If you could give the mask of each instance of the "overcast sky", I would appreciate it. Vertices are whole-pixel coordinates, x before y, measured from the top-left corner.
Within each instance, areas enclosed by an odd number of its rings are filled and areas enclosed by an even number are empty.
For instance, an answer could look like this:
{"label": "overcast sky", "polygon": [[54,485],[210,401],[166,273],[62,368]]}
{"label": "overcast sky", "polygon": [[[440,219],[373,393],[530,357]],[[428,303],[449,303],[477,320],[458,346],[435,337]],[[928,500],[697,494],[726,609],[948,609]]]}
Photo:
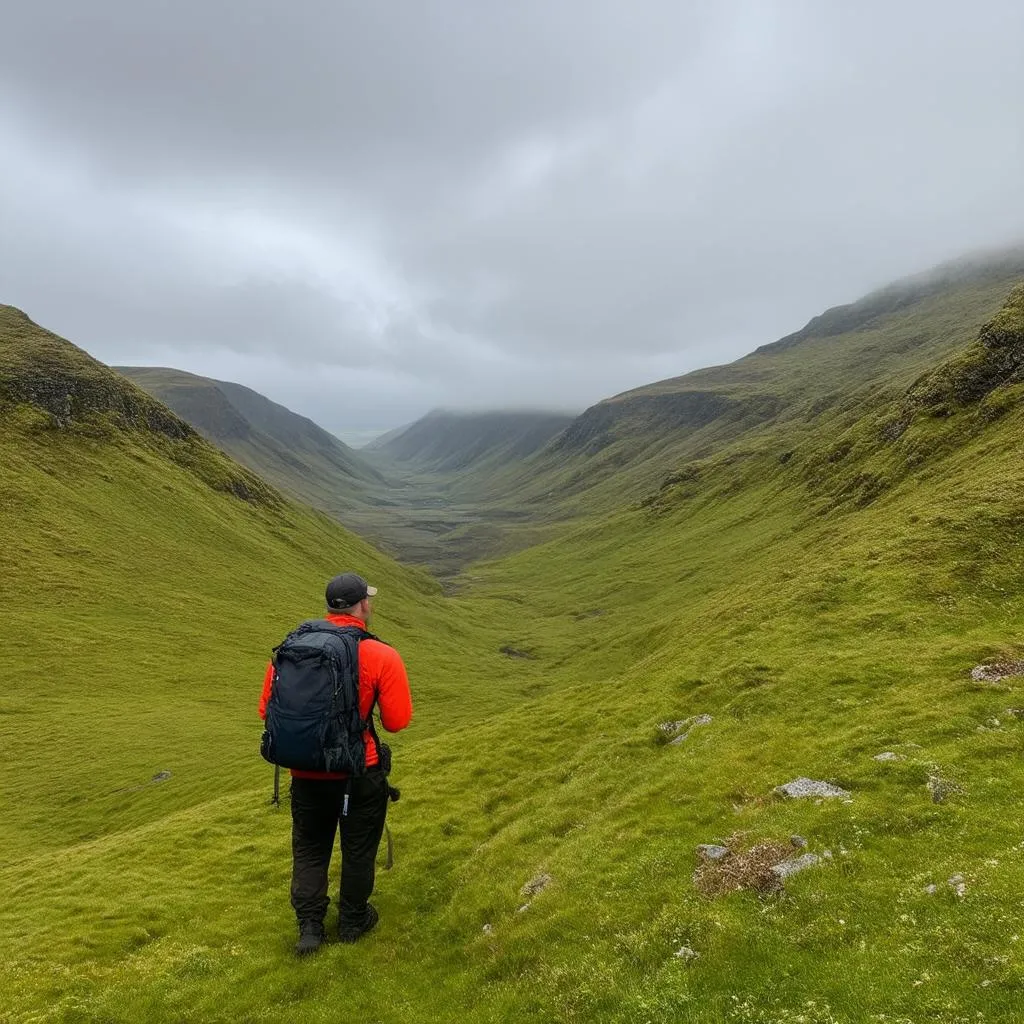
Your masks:
{"label": "overcast sky", "polygon": [[580,408],[625,388],[731,359],[798,327],[822,309],[971,249],[1024,239],[1024,4],[1019,1],[677,0],[324,0],[37,0],[5,6],[0,46],[0,296],[107,362],[170,365],[247,384],[340,433],[397,426],[436,406]]}

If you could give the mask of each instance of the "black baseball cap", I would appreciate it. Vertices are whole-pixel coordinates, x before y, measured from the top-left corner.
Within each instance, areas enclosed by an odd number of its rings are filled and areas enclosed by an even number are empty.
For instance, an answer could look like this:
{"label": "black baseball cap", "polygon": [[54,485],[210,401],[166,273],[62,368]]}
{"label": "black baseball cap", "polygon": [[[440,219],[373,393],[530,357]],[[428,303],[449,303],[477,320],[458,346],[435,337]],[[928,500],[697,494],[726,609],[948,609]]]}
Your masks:
{"label": "black baseball cap", "polygon": [[377,594],[377,588],[368,585],[367,581],[359,575],[354,573],[344,573],[335,577],[328,582],[325,595],[327,605],[332,608],[347,608],[355,605],[367,597],[371,597]]}

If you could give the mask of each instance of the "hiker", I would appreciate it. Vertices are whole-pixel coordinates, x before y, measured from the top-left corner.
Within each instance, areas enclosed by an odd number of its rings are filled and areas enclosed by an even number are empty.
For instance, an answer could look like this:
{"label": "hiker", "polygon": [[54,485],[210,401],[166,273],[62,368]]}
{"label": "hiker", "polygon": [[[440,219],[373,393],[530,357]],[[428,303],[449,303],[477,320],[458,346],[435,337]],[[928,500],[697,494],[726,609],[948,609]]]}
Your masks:
{"label": "hiker", "polygon": [[295,952],[301,956],[315,952],[324,943],[329,881],[328,874],[336,834],[339,830],[342,861],[338,924],[339,941],[354,942],[378,923],[378,911],[367,901],[374,888],[375,861],[384,828],[389,795],[397,800],[397,791],[389,788],[390,749],[378,740],[372,719],[375,705],[384,729],[394,733],[406,727],[412,718],[412,705],[406,669],[398,652],[367,632],[377,589],[350,571],[330,579],[326,588],[327,618],[298,626],[277,649],[265,675],[259,711],[267,726],[260,751],[268,761],[291,769],[292,851],[291,901],[300,929]]}

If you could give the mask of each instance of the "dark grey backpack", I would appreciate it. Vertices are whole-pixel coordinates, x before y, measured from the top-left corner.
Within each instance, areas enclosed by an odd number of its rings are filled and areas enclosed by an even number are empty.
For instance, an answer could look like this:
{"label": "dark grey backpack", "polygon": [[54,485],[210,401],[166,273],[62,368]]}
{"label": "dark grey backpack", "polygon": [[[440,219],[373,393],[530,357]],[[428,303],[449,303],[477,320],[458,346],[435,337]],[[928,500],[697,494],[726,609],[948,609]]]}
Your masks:
{"label": "dark grey backpack", "polygon": [[359,713],[359,641],[374,636],[355,626],[337,626],[325,620],[304,622],[274,649],[274,672],[260,751],[266,761],[285,768],[319,772],[342,772],[354,777],[366,772],[366,753],[364,734],[368,729],[375,737],[371,711],[365,720]]}

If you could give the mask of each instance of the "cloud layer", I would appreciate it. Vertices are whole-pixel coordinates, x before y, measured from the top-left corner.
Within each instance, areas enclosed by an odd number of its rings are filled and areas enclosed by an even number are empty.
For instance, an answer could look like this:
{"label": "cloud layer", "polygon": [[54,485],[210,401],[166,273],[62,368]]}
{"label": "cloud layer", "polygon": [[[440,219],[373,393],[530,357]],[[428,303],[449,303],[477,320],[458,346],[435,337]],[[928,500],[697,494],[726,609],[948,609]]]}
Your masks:
{"label": "cloud layer", "polygon": [[536,0],[507,4],[407,0],[393,3],[221,0],[170,4],[112,0],[38,0],[7,12],[0,47],[0,296],[109,362],[162,363],[246,383],[340,432],[394,426],[437,406],[579,408],[615,391],[739,355],[798,326],[826,306],[969,249],[1024,239],[1024,60],[1024,7],[1013,1],[828,4],[787,0],[721,2]]}

